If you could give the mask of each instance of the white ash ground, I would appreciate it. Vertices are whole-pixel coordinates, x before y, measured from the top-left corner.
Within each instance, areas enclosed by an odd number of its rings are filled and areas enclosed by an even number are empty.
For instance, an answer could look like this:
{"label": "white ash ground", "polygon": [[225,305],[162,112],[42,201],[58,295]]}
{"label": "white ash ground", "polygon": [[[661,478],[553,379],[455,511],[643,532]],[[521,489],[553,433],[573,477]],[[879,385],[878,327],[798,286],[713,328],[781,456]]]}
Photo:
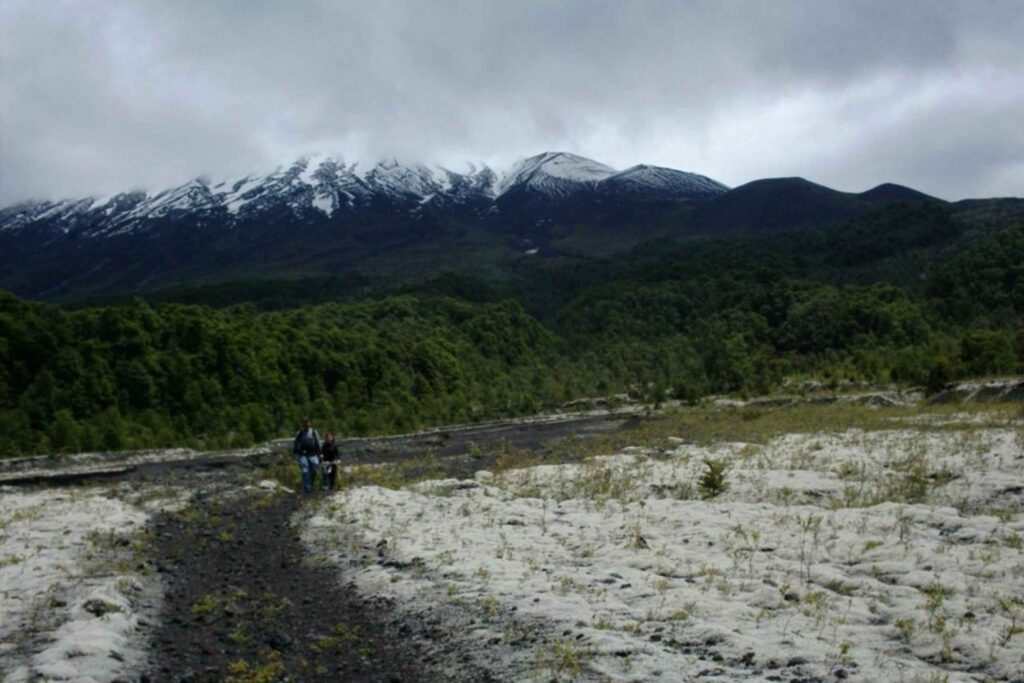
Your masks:
{"label": "white ash ground", "polygon": [[139,627],[159,614],[160,589],[158,579],[139,570],[140,535],[152,509],[179,504],[183,494],[173,489],[121,490],[111,486],[77,489],[32,491],[0,490],[0,678],[10,682],[35,680],[90,682],[114,681],[140,669],[145,659],[147,643]]}
{"label": "white ash ground", "polygon": [[[360,546],[381,549],[354,575],[361,591],[393,597],[411,613],[474,614],[460,623],[466,647],[487,659],[502,680],[563,679],[622,681],[673,680],[790,680],[794,678],[924,681],[1020,680],[1024,675],[1024,514],[1024,438],[1019,420],[1003,420],[1001,425],[948,424],[938,430],[900,424],[892,430],[786,435],[764,445],[729,443],[709,447],[680,444],[671,452],[654,457],[637,449],[576,464],[477,474],[476,481],[431,481],[400,490],[364,486],[335,494],[304,525],[311,550],[339,559],[356,555]],[[728,492],[709,502],[695,500],[694,485],[705,458],[725,458],[730,464]],[[525,637],[540,627],[544,638]]]}

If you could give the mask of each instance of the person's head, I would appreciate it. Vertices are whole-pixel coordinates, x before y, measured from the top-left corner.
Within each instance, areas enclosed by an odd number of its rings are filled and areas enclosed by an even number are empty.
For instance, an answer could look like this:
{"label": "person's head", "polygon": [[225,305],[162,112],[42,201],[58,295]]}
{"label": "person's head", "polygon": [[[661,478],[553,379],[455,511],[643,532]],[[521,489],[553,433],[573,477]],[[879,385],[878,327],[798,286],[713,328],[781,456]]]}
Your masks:
{"label": "person's head", "polygon": [[331,432],[327,432],[325,436],[325,441],[329,443],[334,441],[334,434]]}
{"label": "person's head", "polygon": [[310,427],[311,423],[309,418],[304,416],[301,420],[301,426],[303,429],[307,429]]}

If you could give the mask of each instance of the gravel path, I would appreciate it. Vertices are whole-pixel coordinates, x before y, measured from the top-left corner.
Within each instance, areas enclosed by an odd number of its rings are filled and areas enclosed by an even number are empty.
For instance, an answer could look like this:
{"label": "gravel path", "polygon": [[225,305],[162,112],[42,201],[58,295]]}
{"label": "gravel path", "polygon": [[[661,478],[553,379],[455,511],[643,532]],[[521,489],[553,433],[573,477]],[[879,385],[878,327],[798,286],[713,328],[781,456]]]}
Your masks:
{"label": "gravel path", "polygon": [[[191,460],[186,466],[148,465],[131,473],[140,480],[194,482],[196,493],[189,508],[160,515],[152,521],[152,566],[163,576],[166,587],[162,617],[151,638],[154,662],[142,681],[415,681],[438,680],[431,657],[424,654],[449,638],[426,614],[421,623],[399,618],[386,600],[362,597],[333,569],[312,564],[305,556],[298,533],[289,523],[299,506],[317,500],[281,490],[239,489],[237,483],[254,467],[281,459],[280,455],[266,453],[250,459],[225,462],[221,459]],[[393,462],[431,450],[443,454],[454,474],[467,467],[466,452],[471,443],[482,448],[501,442],[538,450],[543,443],[579,434],[620,429],[628,424],[624,419],[593,418],[540,424],[512,424],[408,437],[345,442],[343,459],[360,462]],[[485,682],[492,679],[468,662],[453,673],[457,680]]]}
{"label": "gravel path", "polygon": [[388,622],[388,605],[361,599],[329,569],[304,563],[300,540],[288,522],[302,499],[295,495],[267,493],[251,496],[234,496],[225,502],[223,493],[202,495],[187,511],[160,516],[152,525],[156,550],[155,565],[168,581],[162,625],[154,637],[155,663],[148,677],[154,681],[279,680],[284,677],[305,681],[427,681],[421,671],[415,642],[405,640],[398,628]]}

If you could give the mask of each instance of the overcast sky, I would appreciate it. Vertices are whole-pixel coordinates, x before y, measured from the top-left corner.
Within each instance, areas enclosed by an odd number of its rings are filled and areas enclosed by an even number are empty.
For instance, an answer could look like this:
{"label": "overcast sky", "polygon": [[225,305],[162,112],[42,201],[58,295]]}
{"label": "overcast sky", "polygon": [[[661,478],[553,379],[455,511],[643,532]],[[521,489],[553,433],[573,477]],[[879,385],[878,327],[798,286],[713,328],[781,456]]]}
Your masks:
{"label": "overcast sky", "polygon": [[325,152],[360,161],[395,156],[402,161],[437,162],[461,171],[469,160],[499,167],[544,150],[572,151],[620,168],[643,162],[703,173],[733,186],[761,177],[798,175],[847,191],[863,191],[885,180],[906,184],[947,199],[1024,194],[1024,3],[1018,0],[750,1],[524,1],[132,0],[128,1],[0,0],[0,202],[106,193],[132,188],[159,189],[202,175],[217,177],[270,170],[305,153]]}

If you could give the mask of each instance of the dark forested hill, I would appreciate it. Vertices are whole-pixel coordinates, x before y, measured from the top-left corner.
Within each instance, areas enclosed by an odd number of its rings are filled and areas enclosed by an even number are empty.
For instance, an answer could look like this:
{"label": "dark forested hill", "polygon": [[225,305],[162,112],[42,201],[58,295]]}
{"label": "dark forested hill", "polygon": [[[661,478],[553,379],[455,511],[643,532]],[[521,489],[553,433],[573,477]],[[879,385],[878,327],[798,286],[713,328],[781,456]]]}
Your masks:
{"label": "dark forested hill", "polygon": [[999,200],[994,204],[917,202],[882,205],[829,227],[728,237],[695,236],[652,241],[607,258],[577,256],[506,261],[489,268],[468,267],[415,281],[319,276],[282,281],[269,277],[151,292],[148,302],[139,297],[73,309],[0,295],[0,454],[178,444],[237,445],[287,433],[301,412],[342,433],[364,434],[528,413],[581,396],[632,391],[652,401],[670,395],[691,400],[712,392],[761,392],[793,377],[894,381],[937,386],[959,376],[1024,372],[1024,228],[1015,202]]}
{"label": "dark forested hill", "polygon": [[0,293],[0,454],[180,444],[239,445],[287,433],[303,412],[341,433],[366,434],[529,413],[587,395],[630,391],[648,400],[769,391],[788,378],[853,379],[925,384],[934,389],[955,377],[1024,371],[1024,199],[944,202],[897,185],[882,185],[861,194],[842,193],[798,178],[762,180],[731,190],[702,175],[644,165],[621,171],[573,155],[551,153],[526,160],[502,178],[485,168],[463,174],[383,163],[364,173],[328,161],[228,183],[197,182],[156,195],[129,193],[106,200],[21,205],[0,211],[0,285],[14,294]]}
{"label": "dark forested hill", "polygon": [[[526,160],[502,177],[483,167],[464,174],[385,161],[365,172],[333,160],[302,160],[268,175],[221,182],[198,180],[151,196],[141,192],[61,202],[28,202],[0,210],[0,288],[31,299],[65,302],[210,285],[233,287],[240,281],[323,278],[367,281],[383,286],[424,281],[449,271],[471,271],[489,276],[539,264],[613,256],[655,239],[740,236],[827,229],[894,205],[949,207],[945,203],[907,188],[886,184],[861,194],[844,193],[798,178],[763,179],[732,189],[698,174],[650,166],[618,170],[566,153],[546,153]],[[980,216],[984,207],[964,207]]]}

